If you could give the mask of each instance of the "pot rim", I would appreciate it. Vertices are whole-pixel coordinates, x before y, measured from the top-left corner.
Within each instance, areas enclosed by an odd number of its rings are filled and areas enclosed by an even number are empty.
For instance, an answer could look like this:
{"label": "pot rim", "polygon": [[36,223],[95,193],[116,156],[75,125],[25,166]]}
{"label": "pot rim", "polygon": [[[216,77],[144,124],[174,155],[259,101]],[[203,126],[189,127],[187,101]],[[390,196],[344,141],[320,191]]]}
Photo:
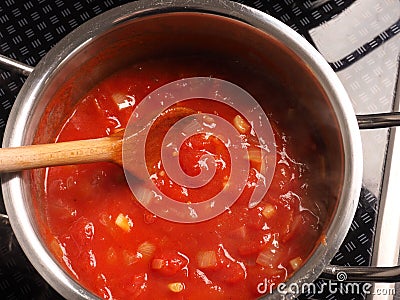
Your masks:
{"label": "pot rim", "polygon": [[[197,0],[171,0],[163,4],[156,0],[134,2],[112,9],[84,23],[57,43],[38,64],[27,79],[18,95],[9,117],[3,140],[3,147],[11,147],[23,145],[26,140],[26,132],[25,123],[30,117],[42,88],[63,61],[81,49],[97,36],[126,21],[144,16],[169,12],[200,12],[221,15],[242,21],[271,35],[291,50],[310,68],[327,95],[337,117],[344,149],[344,185],[336,212],[326,233],[326,244],[320,244],[306,263],[285,282],[286,287],[312,282],[319,276],[338,250],[350,226],[355,213],[362,182],[362,152],[361,139],[355,114],[348,95],[336,74],[319,52],[297,33],[286,25],[265,13],[235,2],[216,0],[207,1]],[[23,188],[23,177],[20,173],[2,174],[2,188],[6,209],[14,232],[23,250],[31,262],[46,281],[62,295],[67,298],[98,299],[95,295],[85,289],[69,276],[53,259],[38,237],[24,204],[25,192]],[[268,296],[272,299],[282,299],[282,292],[275,291]],[[285,297],[289,299],[297,296],[289,292]]]}

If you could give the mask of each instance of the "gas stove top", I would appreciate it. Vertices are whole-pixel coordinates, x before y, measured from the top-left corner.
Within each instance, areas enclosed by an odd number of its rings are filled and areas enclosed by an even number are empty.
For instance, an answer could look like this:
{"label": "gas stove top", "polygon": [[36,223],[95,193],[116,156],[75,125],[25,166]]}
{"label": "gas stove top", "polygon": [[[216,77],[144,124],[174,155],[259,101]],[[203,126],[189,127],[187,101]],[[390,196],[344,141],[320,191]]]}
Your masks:
{"label": "gas stove top", "polygon": [[[255,1],[239,0],[239,2],[268,13],[282,21],[301,34],[318,49],[337,73],[348,91],[357,114],[384,112],[396,108],[395,93],[398,71],[400,44],[399,26],[400,2],[396,0],[332,0],[322,1],[300,0],[279,0]],[[364,151],[364,182],[356,215],[344,242],[331,263],[339,265],[366,266],[375,263],[391,264],[387,260],[394,259],[398,253],[398,248],[388,249],[383,246],[389,239],[396,248],[396,239],[379,233],[381,228],[387,233],[386,223],[390,222],[387,215],[397,209],[392,196],[397,187],[394,180],[400,173],[395,166],[400,162],[393,149],[399,147],[395,132],[387,129],[362,132]],[[89,19],[105,11],[130,1],[124,0],[97,0],[93,1],[63,0],[48,1],[44,0],[4,0],[0,5],[0,53],[30,65],[35,66],[51,47],[72,30]],[[4,203],[0,201],[0,292],[2,299],[63,299],[39,275],[26,258],[14,236],[5,214]],[[0,137],[2,137],[11,108],[20,88],[24,82],[24,77],[0,69]],[[367,292],[345,293],[326,290],[322,294],[318,291],[303,293],[298,299],[365,299]],[[323,279],[316,281],[317,286],[324,285]],[[397,226],[397,220],[391,224]],[[385,210],[382,205],[388,205]],[[390,216],[396,220],[396,216]]]}

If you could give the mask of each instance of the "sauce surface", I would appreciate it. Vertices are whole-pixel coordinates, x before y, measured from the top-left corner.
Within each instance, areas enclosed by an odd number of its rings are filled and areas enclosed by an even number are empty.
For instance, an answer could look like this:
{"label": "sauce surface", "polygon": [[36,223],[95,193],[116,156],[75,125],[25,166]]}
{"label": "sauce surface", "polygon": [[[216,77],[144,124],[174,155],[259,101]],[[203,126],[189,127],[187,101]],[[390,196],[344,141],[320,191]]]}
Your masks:
{"label": "sauce surface", "polygon": [[[260,162],[257,153],[258,142],[251,133],[251,126],[232,108],[203,99],[191,99],[179,104],[203,112],[215,114],[225,119],[238,128],[249,152],[250,170],[243,193],[237,201],[222,214],[210,220],[193,224],[174,223],[155,216],[139,204],[130,191],[122,167],[109,163],[99,163],[48,168],[44,182],[45,198],[43,202],[48,244],[50,249],[63,267],[84,286],[104,299],[256,299],[264,293],[258,289],[260,283],[277,284],[289,278],[307,259],[320,237],[325,216],[322,208],[311,200],[313,181],[312,168],[322,168],[323,163],[314,152],[316,148],[312,137],[303,133],[301,149],[286,131],[298,125],[291,122],[291,109],[280,110],[293,100],[273,79],[263,78],[255,79],[258,75],[235,62],[223,64],[210,58],[190,57],[162,59],[131,66],[107,78],[91,90],[78,104],[58,133],[56,141],[93,138],[105,136],[125,127],[134,108],[148,93],[165,84],[178,79],[196,76],[211,76],[231,81],[248,90],[263,106],[273,126],[277,153],[275,174],[271,186],[261,203],[250,209],[247,203],[257,181]],[[202,154],[212,155],[216,162],[216,174],[211,182],[199,189],[187,189],[171,181],[165,172],[158,152],[146,153],[149,171],[152,179],[163,192],[180,202],[199,202],[207,200],[224,188],[230,173],[229,153],[224,144],[216,137],[199,134],[188,138],[178,152],[181,166],[188,175],[194,176],[199,174]],[[157,131],[150,134],[148,140],[153,142],[162,139],[164,132]]]}

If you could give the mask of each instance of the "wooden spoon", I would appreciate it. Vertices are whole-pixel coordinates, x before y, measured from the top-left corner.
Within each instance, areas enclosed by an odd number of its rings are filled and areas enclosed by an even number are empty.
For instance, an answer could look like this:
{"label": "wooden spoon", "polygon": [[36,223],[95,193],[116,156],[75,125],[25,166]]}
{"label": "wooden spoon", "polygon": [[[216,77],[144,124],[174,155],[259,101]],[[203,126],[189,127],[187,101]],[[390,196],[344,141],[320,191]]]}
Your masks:
{"label": "wooden spoon", "polygon": [[[0,172],[11,172],[44,167],[100,162],[113,162],[122,166],[122,148],[125,129],[120,129],[108,136],[94,139],[72,141],[47,144],[40,144],[0,149]],[[173,107],[160,114],[154,122],[151,129],[161,127],[163,128],[170,127],[179,120],[196,112],[192,109],[184,107]],[[131,138],[130,143],[134,142]],[[156,149],[148,149],[151,151]]]}

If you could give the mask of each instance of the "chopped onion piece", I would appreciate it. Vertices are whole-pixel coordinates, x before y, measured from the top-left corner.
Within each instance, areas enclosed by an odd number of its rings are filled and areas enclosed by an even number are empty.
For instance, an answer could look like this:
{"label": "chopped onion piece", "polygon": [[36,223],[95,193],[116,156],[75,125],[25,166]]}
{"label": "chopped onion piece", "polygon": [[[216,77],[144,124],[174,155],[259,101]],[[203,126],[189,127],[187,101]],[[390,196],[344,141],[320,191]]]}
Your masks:
{"label": "chopped onion piece", "polygon": [[223,181],[223,187],[225,188],[229,188],[229,176],[224,176]]}
{"label": "chopped onion piece", "polygon": [[266,218],[267,218],[267,219],[272,217],[276,212],[276,207],[273,205],[269,203],[267,203],[262,211],[262,215]]}
{"label": "chopped onion piece", "polygon": [[112,95],[112,98],[117,105],[120,110],[130,107],[135,105],[135,99],[133,96],[125,95],[120,93],[116,93]]}
{"label": "chopped onion piece", "polygon": [[145,206],[150,204],[149,203],[155,198],[154,192],[151,190],[147,188],[141,188],[139,187],[137,191],[138,200],[141,204]]}
{"label": "chopped onion piece", "polygon": [[199,268],[212,268],[217,266],[217,257],[216,252],[211,250],[212,251],[202,251],[198,252],[197,257],[197,261]]}
{"label": "chopped onion piece", "polygon": [[261,150],[259,149],[249,149],[248,152],[248,159],[253,162],[256,163],[261,163]]}
{"label": "chopped onion piece", "polygon": [[152,264],[151,265],[152,269],[160,270],[164,265],[164,260],[162,259],[157,258],[152,260]]}
{"label": "chopped onion piece", "polygon": [[138,252],[142,254],[144,258],[145,257],[151,257],[154,253],[156,249],[155,245],[151,243],[146,241],[138,246]]}
{"label": "chopped onion piece", "polygon": [[131,265],[135,263],[139,260],[141,255],[137,253],[132,252],[128,250],[124,250],[123,253],[123,257],[124,261],[127,265]]}
{"label": "chopped onion piece", "polygon": [[232,236],[236,238],[243,239],[245,239],[247,235],[247,230],[245,226],[245,225],[240,226],[242,227],[236,228],[236,229],[232,231]]}
{"label": "chopped onion piece", "polygon": [[58,241],[54,238],[54,240],[53,238],[50,244],[50,247],[55,255],[59,258],[62,258],[64,256],[64,252],[62,247]]}
{"label": "chopped onion piece", "polygon": [[129,232],[131,228],[132,226],[133,228],[133,223],[131,219],[126,215],[123,215],[121,212],[117,217],[115,221],[115,224],[120,227],[120,228],[126,232]]}
{"label": "chopped onion piece", "polygon": [[170,283],[168,284],[168,288],[173,292],[178,293],[184,290],[185,286],[184,283],[180,282],[173,282],[175,283]]}
{"label": "chopped onion piece", "polygon": [[250,126],[248,122],[239,115],[236,115],[233,121],[233,124],[238,131],[243,134],[249,131],[251,127]]}
{"label": "chopped onion piece", "polygon": [[260,252],[258,256],[257,255],[256,263],[263,266],[268,267],[274,267],[278,259],[279,258],[275,257],[275,253],[271,252],[271,250],[267,250]]}
{"label": "chopped onion piece", "polygon": [[293,270],[297,270],[302,264],[302,259],[301,257],[297,257],[295,258],[291,260],[290,259],[290,264]]}

